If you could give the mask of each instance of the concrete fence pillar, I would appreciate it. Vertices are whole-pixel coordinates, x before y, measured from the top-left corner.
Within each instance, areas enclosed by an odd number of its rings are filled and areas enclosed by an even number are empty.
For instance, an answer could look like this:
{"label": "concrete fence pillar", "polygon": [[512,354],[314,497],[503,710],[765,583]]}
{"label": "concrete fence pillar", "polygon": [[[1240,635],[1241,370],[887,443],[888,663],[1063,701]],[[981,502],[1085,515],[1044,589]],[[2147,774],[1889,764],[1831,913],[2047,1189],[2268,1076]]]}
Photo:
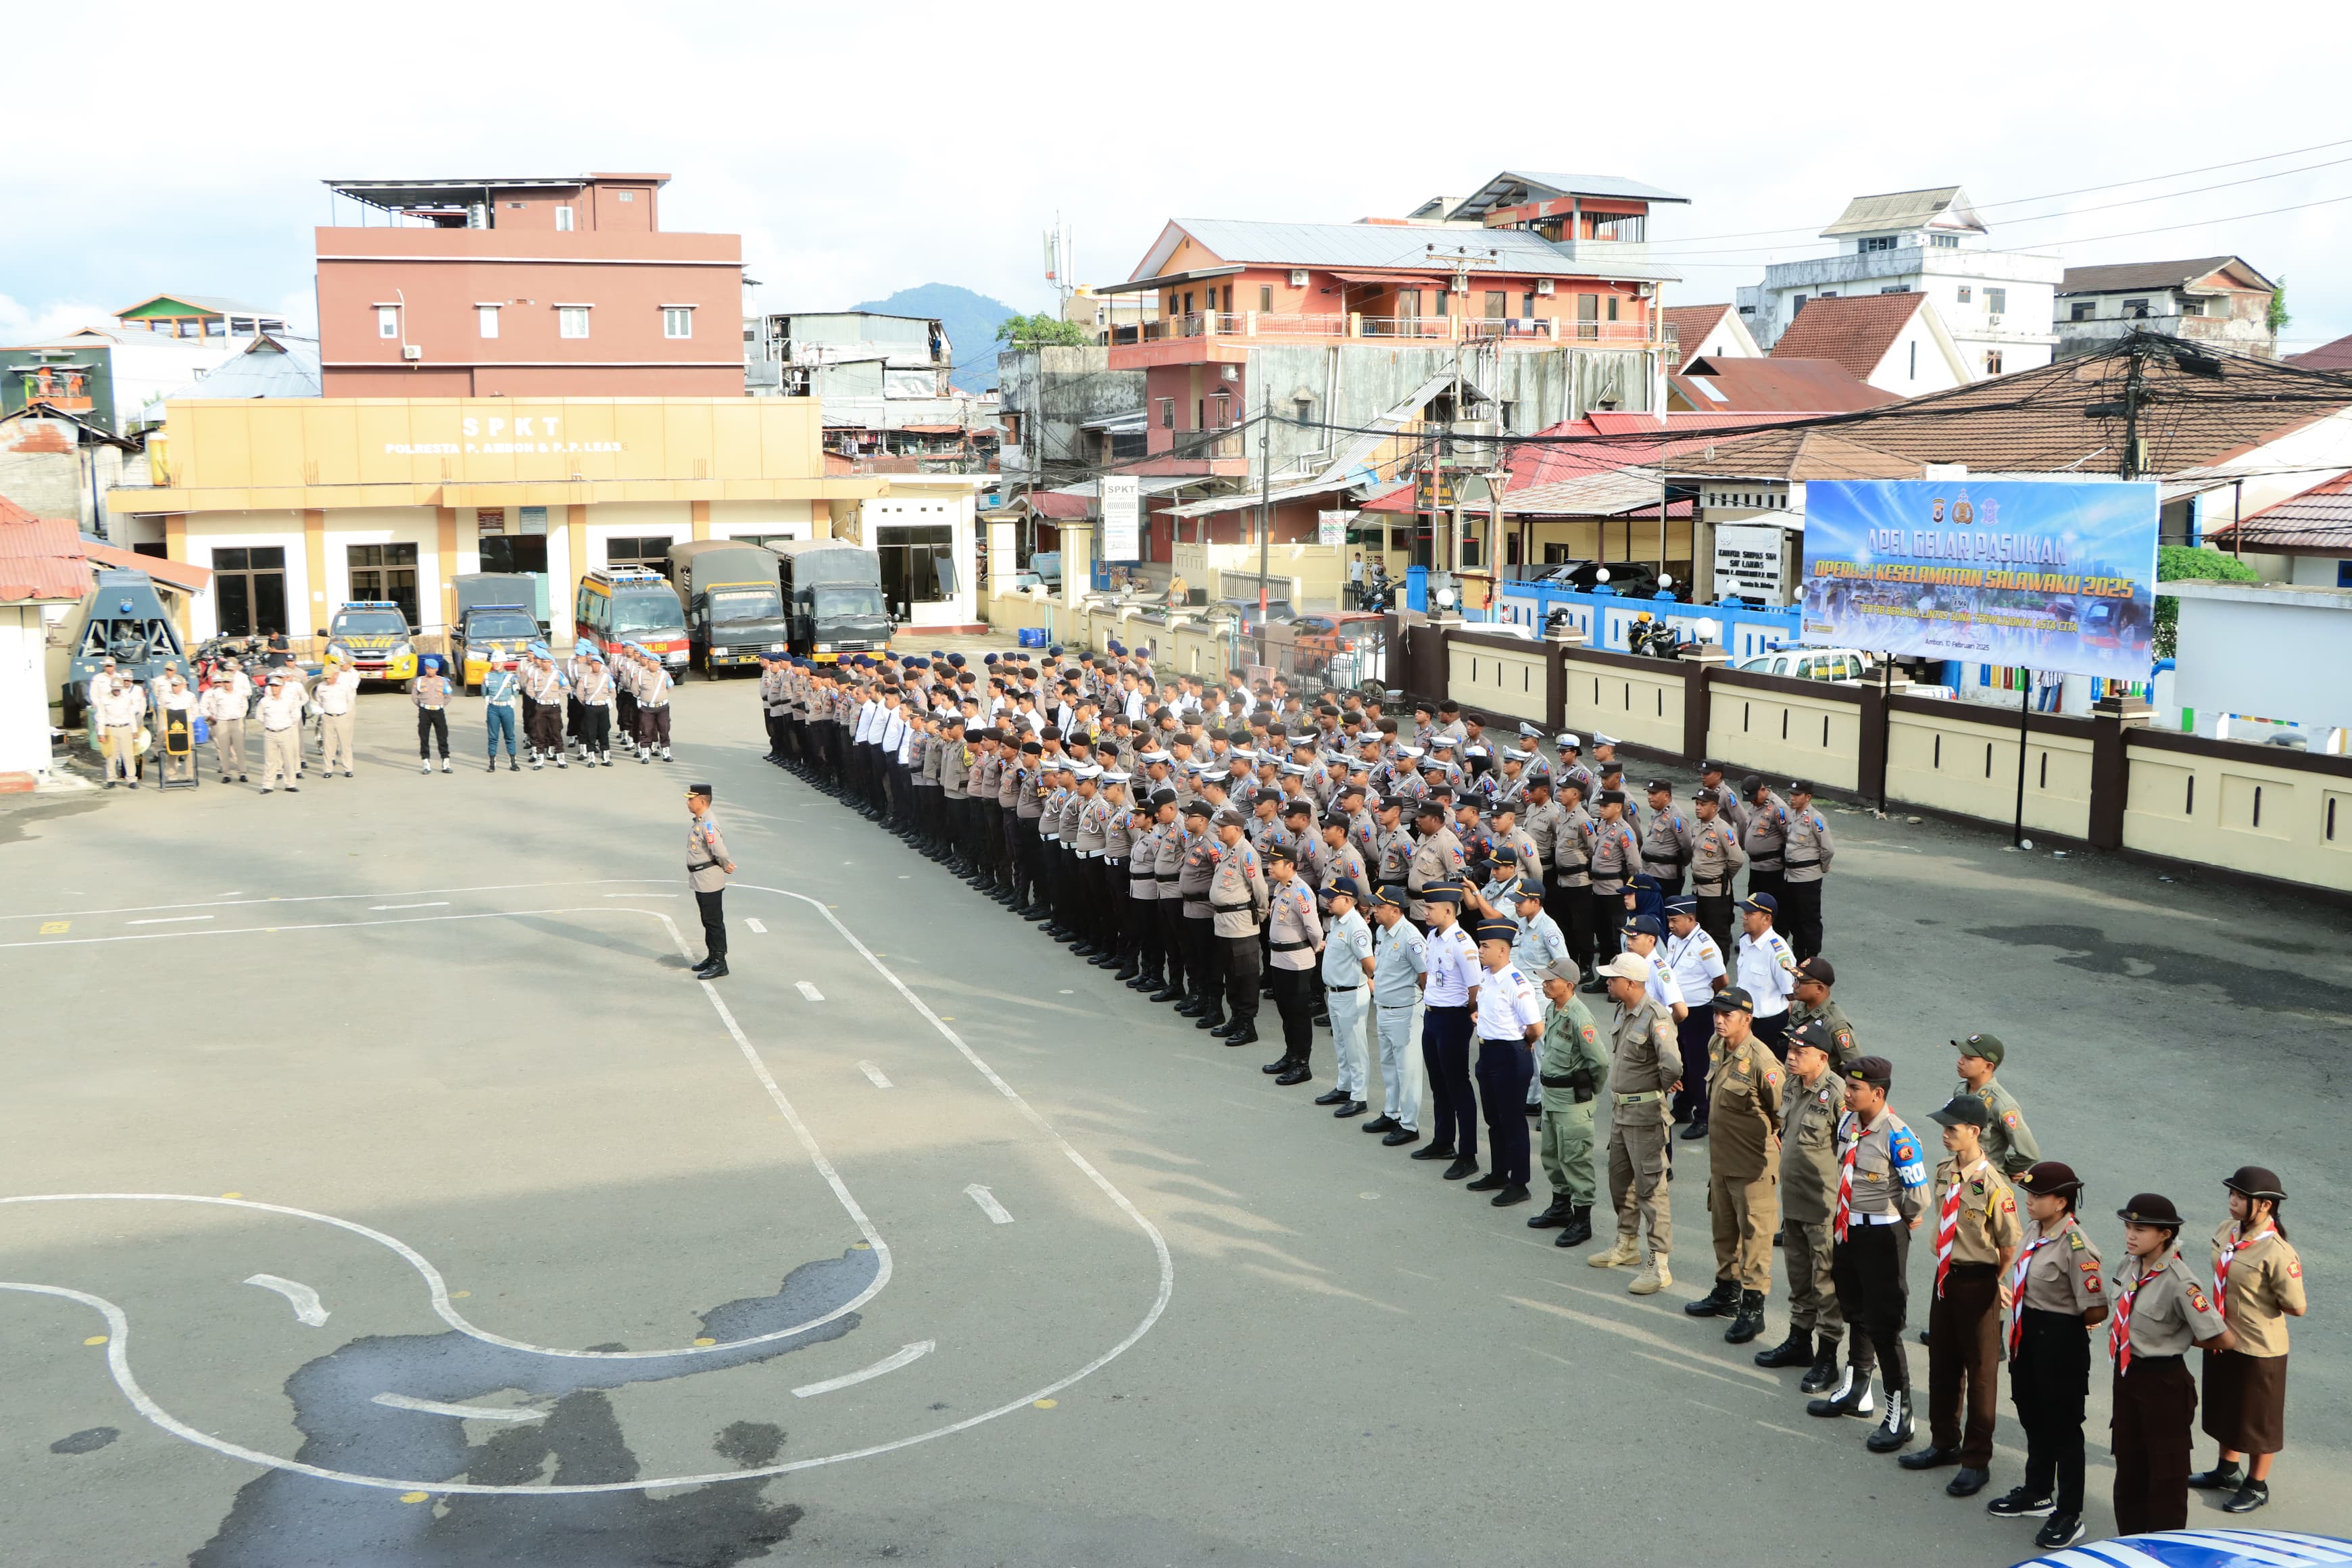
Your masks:
{"label": "concrete fence pillar", "polygon": [[2093,707],[2093,742],[2088,838],[2094,848],[2117,851],[2124,844],[2124,818],[2128,798],[2128,736],[2131,730],[2147,725],[2154,718],[2154,710],[2140,699],[2126,695],[2113,695],[2099,700]]}
{"label": "concrete fence pillar", "polygon": [[1727,665],[1728,655],[1719,644],[1706,643],[1679,657],[1685,686],[1683,749],[1685,760],[1694,764],[1705,757],[1711,723],[1711,673]]}
{"label": "concrete fence pillar", "polygon": [[1563,618],[1555,629],[1548,630],[1544,638],[1547,655],[1547,726],[1554,736],[1566,729],[1565,704],[1570,657],[1573,651],[1585,646],[1586,639],[1582,631]]}

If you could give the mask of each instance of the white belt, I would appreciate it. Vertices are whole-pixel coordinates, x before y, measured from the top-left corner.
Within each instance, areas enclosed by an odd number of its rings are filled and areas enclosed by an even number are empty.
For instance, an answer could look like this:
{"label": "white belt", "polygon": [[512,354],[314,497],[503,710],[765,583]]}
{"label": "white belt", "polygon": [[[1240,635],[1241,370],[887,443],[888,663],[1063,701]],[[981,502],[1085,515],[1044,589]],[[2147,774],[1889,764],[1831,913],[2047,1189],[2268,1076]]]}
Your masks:
{"label": "white belt", "polygon": [[1883,1214],[1849,1212],[1849,1225],[1888,1225],[1904,1223],[1903,1216],[1895,1213]]}

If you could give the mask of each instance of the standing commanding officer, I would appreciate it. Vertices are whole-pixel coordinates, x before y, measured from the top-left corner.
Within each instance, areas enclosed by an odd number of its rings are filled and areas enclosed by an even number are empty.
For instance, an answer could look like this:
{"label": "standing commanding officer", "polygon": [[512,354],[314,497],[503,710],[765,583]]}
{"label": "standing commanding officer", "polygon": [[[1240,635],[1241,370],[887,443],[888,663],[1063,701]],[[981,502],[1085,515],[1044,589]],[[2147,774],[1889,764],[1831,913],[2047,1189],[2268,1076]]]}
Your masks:
{"label": "standing commanding officer", "polygon": [[1736,983],[1755,997],[1756,1028],[1777,1056],[1785,1054],[1789,999],[1796,986],[1796,960],[1791,949],[1773,927],[1778,900],[1769,893],[1751,894],[1739,905],[1746,931],[1736,945],[1733,961]]}
{"label": "standing commanding officer", "polygon": [[1644,1259],[1640,1235],[1647,1228],[1646,1268],[1628,1285],[1629,1294],[1652,1295],[1670,1285],[1671,1208],[1667,1180],[1668,1099],[1685,1076],[1672,1012],[1649,994],[1649,963],[1636,954],[1619,954],[1601,968],[1608,994],[1618,1008],[1609,1073],[1612,1114],[1609,1145],[1610,1190],[1616,1218],[1616,1237],[1612,1247],[1585,1259],[1595,1268],[1621,1267]]}
{"label": "standing commanding officer", "polygon": [[[119,781],[138,789],[138,755],[136,743],[141,709],[135,690],[119,676],[112,678],[93,702],[100,729],[107,764],[106,787],[111,790]],[[273,683],[279,679],[273,671]]]}
{"label": "standing commanding officer", "polygon": [[1935,1291],[1929,1310],[1929,1447],[1900,1457],[1901,1467],[1920,1472],[1957,1462],[1961,1468],[1945,1489],[1953,1497],[1970,1497],[1985,1487],[1993,1449],[2001,1307],[1999,1286],[2014,1261],[2022,1229],[2012,1192],[2000,1172],[1982,1152],[1980,1135],[1989,1117],[1981,1101],[1958,1095],[1932,1116],[1943,1128],[1942,1140],[1948,1155],[1936,1169],[1934,1201],[1937,1215]]}
{"label": "standing commanding officer", "polygon": [[430,751],[432,742],[437,740],[443,773],[453,772],[448,749],[447,705],[454,691],[453,684],[441,672],[439,656],[426,655],[422,661],[422,671],[411,683],[411,693],[417,715],[417,733],[422,772],[429,774],[432,771]]}
{"label": "standing commanding officer", "polygon": [[1958,1066],[1959,1083],[1954,1093],[1972,1096],[1985,1105],[1989,1117],[1983,1138],[1985,1153],[2011,1180],[2040,1159],[2041,1152],[2014,1097],[1994,1077],[2005,1058],[2005,1047],[1998,1037],[1979,1033],[1950,1042],[1959,1054]]}
{"label": "standing commanding officer", "polygon": [[[2221,1445],[2215,1467],[2191,1477],[2187,1484],[2201,1490],[2235,1490],[2222,1510],[2239,1515],[2255,1510],[2271,1500],[2267,1479],[2273,1457],[2283,1447],[2288,1343],[2285,1318],[2304,1316],[2307,1303],[2299,1256],[2287,1239],[2279,1211],[2286,1197],[2278,1177],[2267,1169],[2248,1166],[2225,1180],[2230,1218],[2212,1237],[2214,1296],[2239,1343],[2232,1350],[2208,1352],[2204,1363],[2202,1429]],[[2249,1469],[2241,1475],[2240,1458],[2249,1459]]]}
{"label": "standing commanding officer", "polygon": [[1691,821],[1673,807],[1673,785],[1664,779],[1653,779],[1647,787],[1651,816],[1640,840],[1642,868],[1654,879],[1663,897],[1670,900],[1682,892],[1684,868],[1694,863],[1696,857],[1696,836]]}
{"label": "standing commanding officer", "polygon": [[1918,1221],[1929,1176],[1917,1137],[1887,1104],[1893,1066],[1884,1058],[1864,1056],[1854,1062],[1845,1072],[1848,1108],[1839,1126],[1840,1184],[1832,1224],[1832,1272],[1842,1314],[1852,1326],[1845,1381],[1832,1394],[1810,1402],[1807,1414],[1827,1417],[1867,1415],[1872,1407],[1870,1384],[1874,1363],[1886,1389],[1885,1421],[1865,1441],[1871,1452],[1892,1453],[1908,1443],[1914,1432],[1902,1333],[1907,1300],[1908,1236]]}
{"label": "standing commanding officer", "polygon": [[321,777],[331,776],[339,763],[346,778],[352,776],[354,705],[360,684],[358,672],[330,655],[324,675],[314,694],[321,714]]}
{"label": "standing commanding officer", "polygon": [[1724,951],[1732,945],[1733,883],[1744,860],[1736,828],[1720,815],[1719,795],[1704,788],[1695,794],[1693,804],[1696,820],[1692,827],[1691,876],[1697,921]]}
{"label": "standing commanding officer", "polygon": [[1577,992],[1582,975],[1573,958],[1563,958],[1544,970],[1543,991],[1548,1003],[1536,1073],[1542,1096],[1539,1155],[1554,1194],[1550,1207],[1528,1221],[1530,1228],[1561,1227],[1555,1247],[1580,1247],[1591,1239],[1591,1212],[1597,1193],[1592,1159],[1594,1102],[1607,1084],[1609,1062],[1596,1022]]}
{"label": "standing commanding officer", "polygon": [[1684,1307],[1691,1317],[1732,1316],[1726,1342],[1748,1343],[1763,1332],[1765,1299],[1770,1284],[1772,1238],[1780,1227],[1777,1185],[1780,1121],[1783,1079],[1780,1064],[1753,1034],[1751,999],[1736,986],[1717,994],[1711,1002],[1716,1031],[1707,1047],[1708,1125],[1711,1131],[1707,1197],[1717,1265],[1716,1285],[1709,1296]]}
{"label": "standing commanding officer", "polygon": [[2210,1352],[2231,1352],[2238,1342],[2220,1307],[2206,1295],[2176,1246],[2184,1220],[2169,1198],[2141,1193],[2116,1212],[2125,1222],[2128,1262],[2119,1268],[2113,1286],[2108,1352],[2114,1363],[2111,1449],[2116,1468],[2112,1501],[2118,1535],[2185,1529],[2197,1386],[2184,1362],[2190,1344]]}
{"label": "standing commanding officer", "polygon": [[1860,1054],[1850,1021],[1830,994],[1836,979],[1834,967],[1825,959],[1814,955],[1795,965],[1793,985],[1786,1023],[1790,1035],[1807,1024],[1819,1023],[1828,1031],[1833,1068],[1841,1071]]}
{"label": "standing commanding officer", "polygon": [[264,742],[264,772],[260,792],[265,795],[281,784],[289,793],[298,793],[300,759],[299,728],[305,700],[279,671],[272,670],[268,679],[267,691],[258,707],[257,715],[262,724]]}
{"label": "standing commanding officer", "polygon": [[1795,952],[1801,960],[1822,952],[1823,936],[1822,906],[1823,882],[1835,851],[1824,816],[1812,807],[1812,786],[1807,780],[1790,783],[1783,848],[1783,890],[1780,895]]}
{"label": "standing commanding officer", "polygon": [[517,742],[517,712],[521,688],[514,661],[509,660],[489,667],[480,686],[484,701],[488,763],[488,771],[496,772],[499,741],[504,740],[509,771],[520,771]]}
{"label": "standing commanding officer", "polygon": [[2044,1161],[2017,1176],[2017,1188],[2026,1194],[2027,1220],[2018,1258],[2001,1289],[2011,1313],[2008,1344],[2013,1405],[2028,1442],[2024,1482],[1986,1507],[1989,1514],[2007,1518],[2050,1516],[2036,1543],[2060,1548],[2080,1538],[2084,1484],[2084,1424],[2090,1358],[2088,1331],[2108,1315],[2099,1251],[2079,1226],[2074,1209],[2083,1184],[2064,1163]]}
{"label": "standing commanding officer", "polygon": [[1333,1032],[1336,1088],[1317,1100],[1318,1105],[1332,1105],[1334,1118],[1345,1120],[1364,1114],[1368,1108],[1369,1073],[1366,1028],[1370,1009],[1366,997],[1376,970],[1373,938],[1369,925],[1355,907],[1362,893],[1362,881],[1355,875],[1343,873],[1326,886],[1328,911],[1320,963],[1320,978]]}
{"label": "standing commanding officer", "polygon": [[1842,1175],[1836,1131],[1845,1111],[1844,1079],[1831,1068],[1831,1043],[1823,1026],[1813,1023],[1791,1033],[1780,1115],[1780,1201],[1781,1209],[1783,1265],[1788,1275],[1791,1328],[1785,1342],[1755,1356],[1757,1365],[1772,1368],[1811,1364],[1800,1385],[1801,1393],[1820,1393],[1837,1382],[1843,1321],[1832,1283],[1833,1223]]}
{"label": "standing commanding officer", "polygon": [[1222,847],[1215,858],[1206,897],[1224,970],[1229,1024],[1211,1031],[1231,1047],[1255,1043],[1258,1038],[1255,1025],[1261,992],[1259,940],[1260,923],[1268,908],[1269,893],[1258,856],[1246,841],[1244,818],[1237,809],[1228,806],[1220,810],[1214,823]]}
{"label": "standing commanding officer", "polygon": [[1460,924],[1463,891],[1454,884],[1442,883],[1425,888],[1423,901],[1431,915],[1425,943],[1426,977],[1422,1048],[1435,1121],[1431,1145],[1412,1153],[1414,1160],[1452,1160],[1443,1174],[1446,1180],[1461,1180],[1477,1172],[1476,1104],[1471,1087],[1469,1045],[1472,1030],[1471,999],[1484,973],[1474,941]]}
{"label": "standing commanding officer", "polygon": [[1364,1123],[1362,1131],[1381,1134],[1383,1146],[1398,1147],[1418,1141],[1421,1103],[1420,1080],[1412,1070],[1412,1020],[1426,979],[1426,948],[1422,932],[1405,919],[1396,888],[1376,887],[1368,896],[1373,922],[1378,926],[1372,975],[1373,1019],[1384,1086],[1383,1114]]}
{"label": "standing commanding officer", "polygon": [[1479,1097],[1488,1131],[1491,1168],[1487,1174],[1467,1184],[1467,1191],[1493,1191],[1492,1206],[1504,1207],[1528,1201],[1529,1142],[1524,1107],[1533,1068],[1533,1047],[1542,1035],[1545,1007],[1533,984],[1512,961],[1511,949],[1519,933],[1517,923],[1507,919],[1491,919],[1481,923],[1476,935],[1483,973],[1474,1002],[1473,1023],[1478,1038],[1476,1069]]}
{"label": "standing commanding officer", "polygon": [[693,972],[698,979],[710,980],[728,975],[727,939],[722,905],[727,880],[736,869],[715,821],[709,815],[714,789],[708,784],[693,784],[687,790],[687,804],[690,817],[687,872],[699,910],[708,956]]}
{"label": "standing commanding officer", "polygon": [[1777,900],[1784,882],[1783,857],[1789,815],[1787,807],[1760,780],[1751,773],[1742,782],[1749,809],[1741,831],[1740,847],[1749,864],[1749,895],[1770,894]]}

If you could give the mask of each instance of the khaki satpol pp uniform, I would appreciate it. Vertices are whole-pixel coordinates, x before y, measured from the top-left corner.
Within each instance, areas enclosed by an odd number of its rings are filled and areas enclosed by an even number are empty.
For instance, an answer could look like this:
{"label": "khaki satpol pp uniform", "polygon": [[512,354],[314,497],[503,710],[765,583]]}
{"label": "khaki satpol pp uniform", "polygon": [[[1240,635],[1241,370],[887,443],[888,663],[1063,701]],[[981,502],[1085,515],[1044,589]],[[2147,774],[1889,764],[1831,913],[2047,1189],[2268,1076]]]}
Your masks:
{"label": "khaki satpol pp uniform", "polygon": [[1609,1159],[1610,1192],[1617,1220],[1619,1254],[1639,1252],[1641,1234],[1646,1229],[1651,1259],[1662,1260],[1671,1252],[1672,1225],[1667,1177],[1668,1103],[1673,1084],[1683,1076],[1675,1026],[1671,1010],[1645,993],[1632,1008],[1621,1008],[1612,1041],[1609,1080],[1612,1106]]}
{"label": "khaki satpol pp uniform", "polygon": [[1778,1154],[1783,1070],[1761,1040],[1752,1036],[1735,1046],[1717,1034],[1709,1042],[1708,1093],[1709,1177],[1707,1193],[1718,1281],[1735,1281],[1743,1291],[1764,1292],[1770,1285],[1772,1239],[1780,1225]]}

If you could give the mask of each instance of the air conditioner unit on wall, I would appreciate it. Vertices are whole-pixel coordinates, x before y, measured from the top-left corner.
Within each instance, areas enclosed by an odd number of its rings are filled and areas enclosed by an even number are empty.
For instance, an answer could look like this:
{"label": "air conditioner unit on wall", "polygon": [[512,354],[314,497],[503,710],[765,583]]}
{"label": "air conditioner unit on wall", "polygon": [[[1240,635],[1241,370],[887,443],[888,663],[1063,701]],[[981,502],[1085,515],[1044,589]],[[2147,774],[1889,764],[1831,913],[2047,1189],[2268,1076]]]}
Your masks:
{"label": "air conditioner unit on wall", "polygon": [[1297,289],[1303,289],[1308,285],[1308,270],[1304,268],[1292,268],[1289,273],[1289,287]]}
{"label": "air conditioner unit on wall", "polygon": [[421,361],[423,356],[421,345],[405,344],[402,345],[402,357],[404,361]]}
{"label": "air conditioner unit on wall", "polygon": [[1549,278],[1538,279],[1535,284],[1535,292],[1540,297],[1552,297],[1555,290],[1555,281]]}

